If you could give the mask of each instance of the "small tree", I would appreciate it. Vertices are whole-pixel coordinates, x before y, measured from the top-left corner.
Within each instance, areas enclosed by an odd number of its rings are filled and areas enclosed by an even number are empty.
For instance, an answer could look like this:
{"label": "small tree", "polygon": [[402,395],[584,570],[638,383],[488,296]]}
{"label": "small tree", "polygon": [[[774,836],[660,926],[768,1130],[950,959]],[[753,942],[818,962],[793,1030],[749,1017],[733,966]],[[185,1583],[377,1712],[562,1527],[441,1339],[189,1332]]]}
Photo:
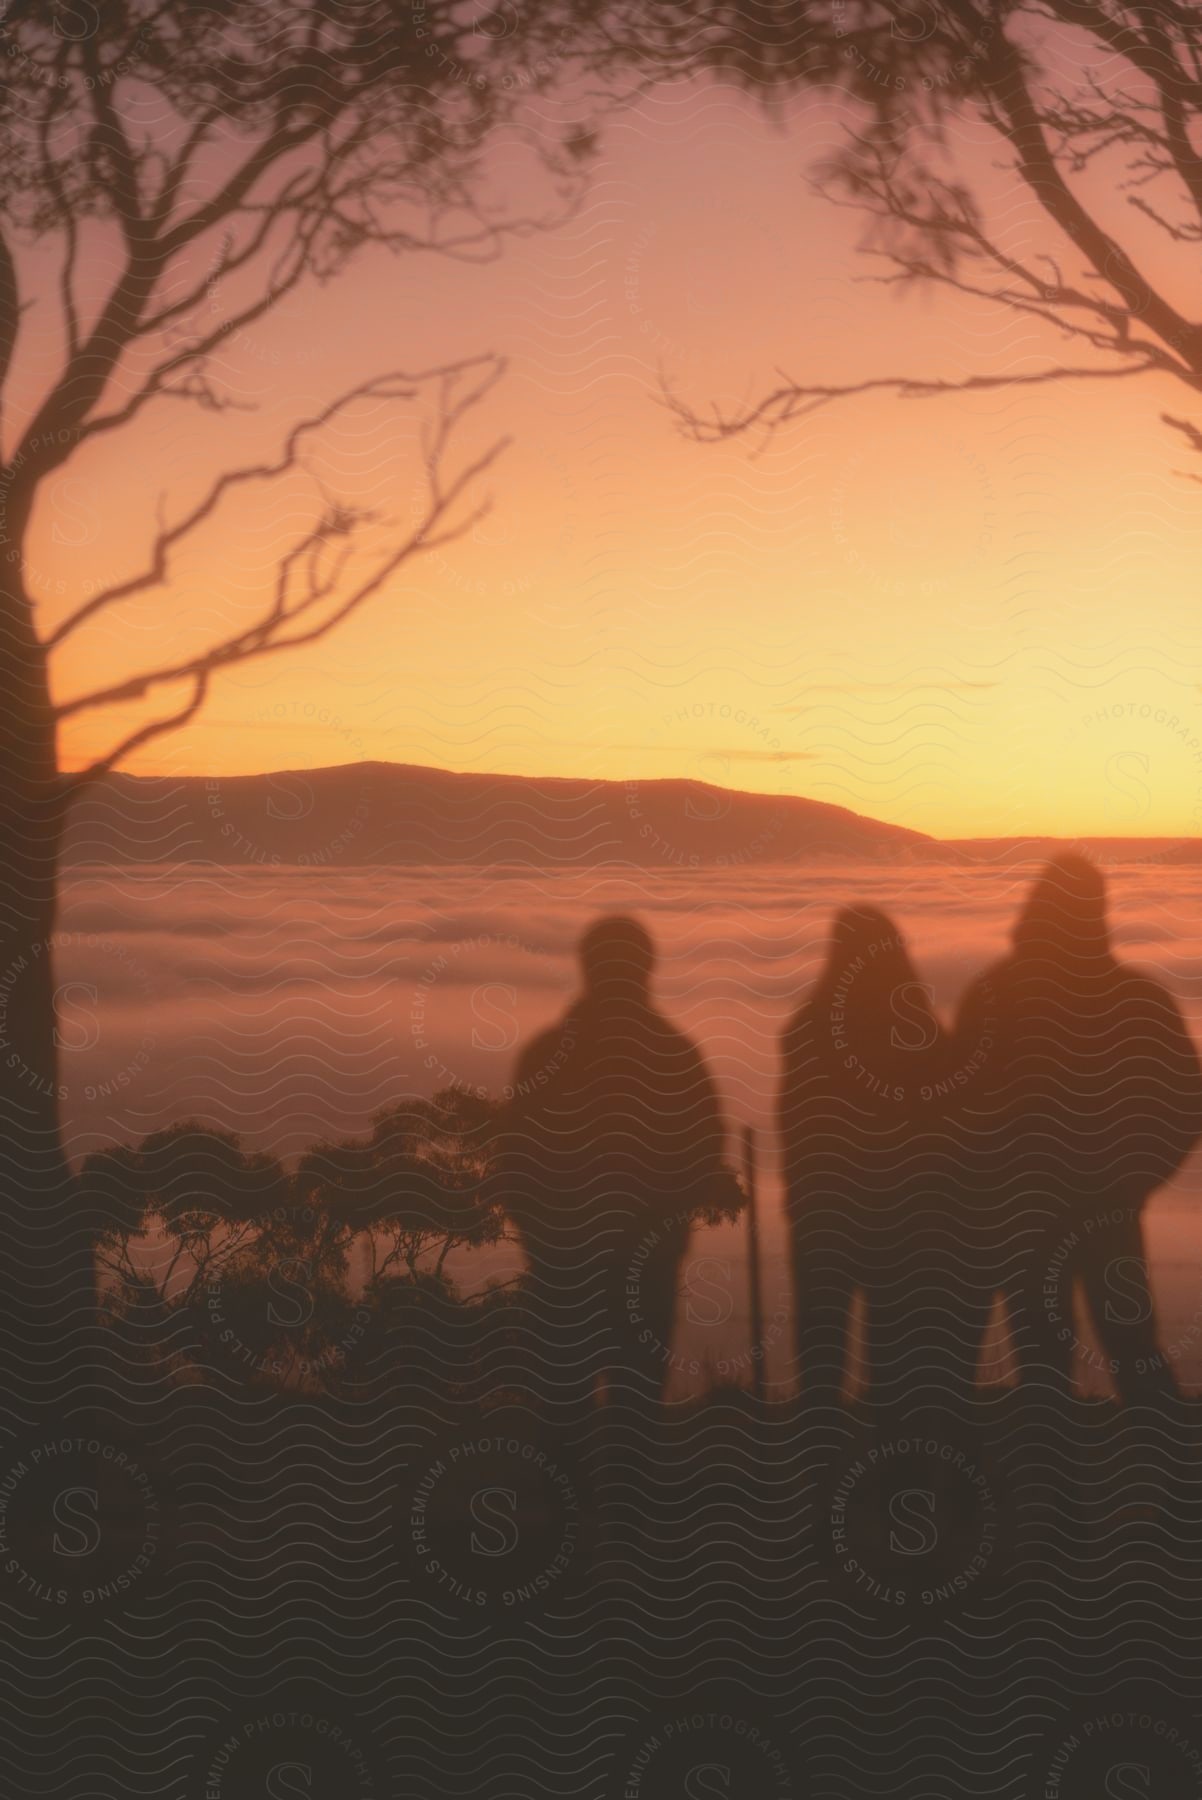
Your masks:
{"label": "small tree", "polygon": [[79,1175],[79,1196],[93,1226],[102,1318],[118,1334],[126,1354],[153,1367],[190,1361],[196,1354],[196,1321],[203,1321],[205,1291],[265,1255],[278,1221],[288,1218],[292,1196],[289,1176],[273,1157],[244,1151],[238,1137],[189,1120],[149,1136],[139,1147],[121,1145],[86,1158]]}
{"label": "small tree", "polygon": [[190,1375],[218,1370],[273,1384],[336,1387],[354,1359],[347,1346],[380,1348],[386,1319],[427,1299],[442,1319],[460,1309],[445,1269],[452,1252],[497,1242],[504,1223],[490,1183],[498,1106],[455,1089],[427,1101],[414,1101],[380,1114],[368,1139],[314,1147],[290,1174],[270,1155],[246,1150],[237,1136],[192,1120],[85,1159],[79,1178],[80,1196],[94,1227],[103,1319],[119,1341],[123,1361]]}
{"label": "small tree", "polygon": [[310,1203],[337,1216],[369,1245],[371,1283],[397,1278],[444,1280],[448,1257],[455,1251],[498,1242],[504,1234],[504,1220],[495,1186],[489,1180],[495,1154],[499,1104],[450,1087],[428,1100],[413,1100],[378,1114],[369,1139],[318,1147],[304,1156],[297,1170],[297,1185]]}
{"label": "small tree", "polygon": [[[464,531],[480,513],[474,490],[501,448],[495,443],[453,471],[448,462],[454,430],[489,394],[501,366],[489,355],[422,372],[388,371],[294,420],[276,456],[242,464],[231,458],[198,494],[161,514],[140,569],[91,592],[51,628],[40,622],[37,511],[48,480],[92,445],[116,450],[125,428],[154,406],[230,411],[212,359],[241,332],[263,322],[307,283],[335,278],[364,246],[472,257],[491,254],[503,230],[539,221],[484,219],[472,199],[481,145],[522,87],[504,74],[510,59],[529,66],[550,12],[536,7],[499,35],[447,0],[232,5],[223,0],[12,0],[0,24],[5,85],[0,95],[0,535],[0,685],[0,846],[6,879],[0,918],[0,1103],[9,1277],[1,1317],[34,1292],[26,1323],[62,1358],[65,1301],[74,1326],[87,1314],[88,1252],[60,1144],[52,950],[60,844],[66,808],[81,786],[194,716],[223,670],[316,642],[383,589],[409,560]],[[409,404],[428,391],[437,405],[425,443],[426,494],[417,517],[395,531],[315,487],[312,515],[280,557],[275,583],[260,608],[207,645],[64,696],[55,689],[53,652],[124,601],[169,591],[174,557],[215,522],[230,496],[289,479],[322,429],[353,408]],[[58,724],[92,710],[159,696],[166,701],[79,774],[59,773]],[[16,411],[32,380],[21,355],[32,336],[40,347],[61,339],[62,365],[32,406]],[[213,316],[216,275],[224,305]]]}

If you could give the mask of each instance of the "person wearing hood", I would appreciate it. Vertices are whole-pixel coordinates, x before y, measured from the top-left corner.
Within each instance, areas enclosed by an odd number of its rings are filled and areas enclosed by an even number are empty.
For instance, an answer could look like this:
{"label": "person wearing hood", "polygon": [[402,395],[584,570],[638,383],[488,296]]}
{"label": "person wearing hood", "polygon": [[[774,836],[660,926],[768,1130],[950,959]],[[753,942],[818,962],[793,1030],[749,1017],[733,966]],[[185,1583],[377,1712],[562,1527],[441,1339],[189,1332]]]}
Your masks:
{"label": "person wearing hood", "polygon": [[1080,1343],[1074,1322],[1073,1293],[1080,1288],[1101,1350],[1100,1366],[1128,1401],[1176,1392],[1174,1372],[1159,1343],[1141,1220],[1148,1198],[1176,1173],[1202,1134],[1202,1069],[1181,1012],[1163,986],[1115,957],[1110,937],[1105,879],[1095,864],[1069,853],[1049,862],[1038,877],[1014,928],[1012,953],[975,981],[962,1002],[956,1031],[967,1041],[977,1035],[986,1010],[994,1022],[995,1047],[972,1097],[971,1142],[965,1176],[976,1197],[981,1238],[995,1287],[1002,1295],[1022,1379],[1068,1393],[1075,1351],[1093,1355]]}

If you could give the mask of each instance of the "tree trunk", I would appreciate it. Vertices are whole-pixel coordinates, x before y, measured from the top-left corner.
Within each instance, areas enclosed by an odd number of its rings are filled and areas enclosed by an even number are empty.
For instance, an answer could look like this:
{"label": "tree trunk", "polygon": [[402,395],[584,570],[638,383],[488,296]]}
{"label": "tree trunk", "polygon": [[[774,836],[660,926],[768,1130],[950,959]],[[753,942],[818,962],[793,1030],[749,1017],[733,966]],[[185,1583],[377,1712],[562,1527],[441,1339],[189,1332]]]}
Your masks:
{"label": "tree trunk", "polygon": [[59,857],[67,795],[57,767],[56,733],[45,656],[34,632],[30,604],[11,565],[0,582],[0,834],[0,1196],[4,1244],[0,1268],[0,1402],[13,1424],[65,1420],[84,1407],[88,1373],[87,1345],[95,1339],[91,1232],[75,1193],[61,1139],[53,941],[57,911]]}

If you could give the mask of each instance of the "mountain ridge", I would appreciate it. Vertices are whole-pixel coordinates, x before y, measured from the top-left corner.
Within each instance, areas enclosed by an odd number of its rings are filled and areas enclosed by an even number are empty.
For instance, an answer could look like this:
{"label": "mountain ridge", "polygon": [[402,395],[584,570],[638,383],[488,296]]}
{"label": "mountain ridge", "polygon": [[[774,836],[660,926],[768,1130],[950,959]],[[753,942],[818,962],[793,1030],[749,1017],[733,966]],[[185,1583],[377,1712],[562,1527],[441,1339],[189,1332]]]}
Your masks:
{"label": "mountain ridge", "polygon": [[945,850],[929,835],[870,819],[842,807],[797,796],[744,793],[682,778],[614,780],[453,772],[409,763],[362,762],[308,770],[281,770],[243,776],[141,776],[117,772],[88,785],[73,804],[65,832],[64,859],[69,865],[180,862],[243,865],[333,867],[463,864],[594,866],[615,863],[644,868],[713,869],[774,861],[927,859]]}
{"label": "mountain ridge", "polygon": [[452,771],[414,764],[366,761],[315,769],[279,770],[239,776],[141,776],[117,772],[90,784],[72,806],[64,836],[66,865],[192,863],[221,866],[373,867],[438,865],[672,868],[697,871],[751,865],[849,860],[873,863],[936,862],[1018,868],[1070,848],[1109,862],[1191,866],[1202,862],[1202,838],[1056,837],[1044,834],[942,839],[804,796],[753,794],[682,777],[615,780]]}

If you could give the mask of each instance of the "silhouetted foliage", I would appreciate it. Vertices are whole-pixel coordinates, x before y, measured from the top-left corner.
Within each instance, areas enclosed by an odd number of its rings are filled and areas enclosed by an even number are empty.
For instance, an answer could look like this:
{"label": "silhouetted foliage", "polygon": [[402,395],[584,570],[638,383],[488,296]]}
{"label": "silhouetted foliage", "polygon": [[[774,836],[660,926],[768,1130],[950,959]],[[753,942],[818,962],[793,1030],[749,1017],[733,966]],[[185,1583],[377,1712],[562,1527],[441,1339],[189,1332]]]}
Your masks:
{"label": "silhouetted foliage", "polygon": [[487,1181],[494,1155],[496,1106],[455,1089],[425,1101],[413,1101],[379,1114],[369,1139],[315,1146],[291,1173],[266,1153],[245,1150],[237,1136],[194,1122],[182,1122],[143,1141],[90,1156],[79,1180],[97,1230],[103,1316],[129,1353],[191,1373],[225,1366],[266,1382],[331,1387],[344,1378],[355,1356],[379,1348],[382,1322],[421,1316],[442,1321],[470,1310],[455,1292],[445,1269],[451,1252],[496,1242],[504,1232],[502,1214]]}
{"label": "silhouetted foliage", "polygon": [[411,1279],[424,1272],[441,1278],[451,1252],[498,1241],[504,1224],[497,1194],[487,1183],[496,1154],[497,1105],[461,1090],[449,1087],[427,1101],[411,1101],[378,1114],[369,1140],[318,1145],[302,1158],[295,1177],[306,1202],[338,1216],[353,1233],[368,1236],[374,1281],[402,1268]]}
{"label": "silhouetted foliage", "polygon": [[[882,389],[905,397],[1072,380],[1169,378],[1191,406],[1202,371],[1202,325],[1187,301],[1197,246],[1202,240],[1202,167],[1195,148],[1202,121],[1202,16],[1194,7],[1078,4],[1075,0],[840,0],[759,11],[739,28],[738,7],[674,4],[653,10],[655,39],[643,49],[644,68],[677,73],[716,68],[767,99],[807,87],[841,91],[850,98],[842,140],[815,173],[833,203],[863,212],[869,224],[862,247],[877,280],[896,289],[943,287],[988,310],[1018,315],[1032,327],[1029,352],[1020,362],[972,373],[880,374],[831,383],[817,371],[788,375],[753,404],[729,414],[678,403],[681,422],[705,441],[749,430],[774,430],[840,398]],[[1202,430],[1193,418],[1160,414],[1195,451],[1202,450]],[[637,62],[640,37],[633,6],[621,42],[629,63]]]}

